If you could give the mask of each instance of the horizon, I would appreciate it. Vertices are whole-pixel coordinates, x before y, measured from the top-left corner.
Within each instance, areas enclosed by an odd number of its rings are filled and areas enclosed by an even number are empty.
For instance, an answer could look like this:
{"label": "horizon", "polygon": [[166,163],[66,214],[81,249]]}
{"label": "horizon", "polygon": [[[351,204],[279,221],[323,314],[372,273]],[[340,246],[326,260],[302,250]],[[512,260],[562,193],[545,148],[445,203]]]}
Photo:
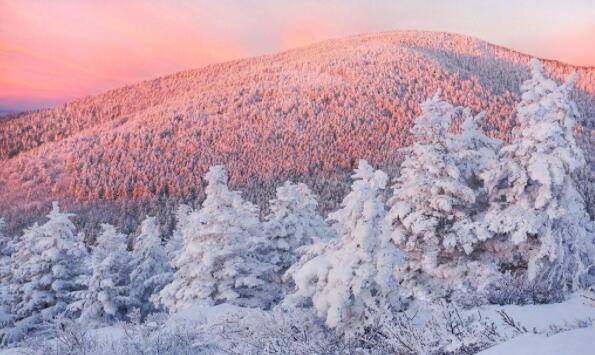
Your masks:
{"label": "horizon", "polygon": [[310,0],[293,3],[282,3],[266,0],[245,3],[237,0],[227,0],[214,4],[201,0],[192,3],[181,0],[166,3],[153,0],[150,5],[137,1],[120,4],[93,1],[82,3],[65,0],[48,5],[38,1],[24,1],[16,3],[0,0],[0,91],[0,114],[46,108],[141,81],[221,62],[275,53],[326,40],[368,33],[407,30],[447,32],[471,36],[490,43],[541,58],[582,66],[595,66],[595,6],[584,0],[573,0],[560,5],[552,1],[526,1],[522,3],[489,1],[478,4],[470,0],[441,2],[429,0],[393,2],[378,0],[370,4],[359,0],[321,2]]}

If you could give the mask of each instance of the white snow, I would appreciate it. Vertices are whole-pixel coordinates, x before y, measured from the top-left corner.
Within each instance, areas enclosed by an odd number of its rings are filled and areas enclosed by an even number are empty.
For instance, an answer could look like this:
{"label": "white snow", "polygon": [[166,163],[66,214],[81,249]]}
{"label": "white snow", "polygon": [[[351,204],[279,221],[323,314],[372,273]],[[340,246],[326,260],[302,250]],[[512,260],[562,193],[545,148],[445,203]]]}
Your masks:
{"label": "white snow", "polygon": [[523,335],[479,353],[482,355],[499,355],[503,354],[510,355],[525,355],[529,354],[548,355],[592,355],[595,351],[595,328],[591,327],[587,328],[583,328],[561,333],[548,337],[543,335],[529,334]]}
{"label": "white snow", "polygon": [[[514,305],[500,306],[486,306],[479,309],[483,314],[495,320],[499,318],[496,312],[503,310],[519,324],[525,327],[530,332],[515,337],[510,340],[479,353],[484,355],[495,354],[519,355],[530,354],[544,355],[549,354],[556,355],[593,354],[595,350],[595,326],[581,327],[577,328],[577,324],[591,320],[595,320],[595,307],[591,306],[580,294],[574,294],[565,302],[553,304],[532,305],[520,306]],[[550,326],[575,328],[567,331],[563,330],[555,334],[547,334]],[[512,329],[506,328],[500,320],[498,326],[503,332],[507,332],[511,335]]]}

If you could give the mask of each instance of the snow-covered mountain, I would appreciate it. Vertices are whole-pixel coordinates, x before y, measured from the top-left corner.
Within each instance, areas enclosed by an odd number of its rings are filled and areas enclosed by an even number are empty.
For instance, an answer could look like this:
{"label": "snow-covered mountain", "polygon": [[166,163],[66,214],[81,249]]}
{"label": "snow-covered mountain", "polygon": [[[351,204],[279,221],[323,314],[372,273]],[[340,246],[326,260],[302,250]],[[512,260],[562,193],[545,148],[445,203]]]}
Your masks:
{"label": "snow-covered mountain", "polygon": [[[340,199],[348,189],[349,173],[362,158],[389,173],[393,172],[399,159],[398,148],[409,144],[413,118],[420,113],[419,103],[442,87],[444,99],[476,111],[486,111],[486,129],[491,135],[507,139],[514,123],[514,106],[519,100],[519,84],[529,77],[528,62],[529,56],[466,36],[436,32],[396,31],[332,40],[273,55],[244,59],[174,74],[110,91],[53,108],[13,116],[0,122],[0,211],[15,228],[29,219],[29,214],[39,216],[48,211],[51,200],[59,200],[72,211],[83,215],[92,208],[96,217],[99,205],[105,215],[96,218],[125,226],[148,211],[155,212],[161,205],[176,202],[180,199],[201,199],[203,186],[201,179],[210,165],[223,164],[229,169],[231,187],[243,190],[247,198],[262,205],[271,198],[275,186],[288,179],[304,181],[319,193],[326,209]],[[561,80],[575,70],[579,77],[572,95],[584,120],[577,133],[589,159],[595,160],[595,67],[576,67],[553,61],[544,61],[547,75]]]}

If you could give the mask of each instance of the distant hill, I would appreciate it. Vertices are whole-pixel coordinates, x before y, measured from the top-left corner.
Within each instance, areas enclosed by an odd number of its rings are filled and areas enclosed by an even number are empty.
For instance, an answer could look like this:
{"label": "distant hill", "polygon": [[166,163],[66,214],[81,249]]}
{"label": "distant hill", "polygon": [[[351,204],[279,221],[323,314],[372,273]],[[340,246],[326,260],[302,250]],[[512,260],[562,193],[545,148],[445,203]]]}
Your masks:
{"label": "distant hill", "polygon": [[[278,54],[234,61],[178,73],[128,86],[52,108],[13,116],[0,120],[0,215],[6,215],[14,227],[30,220],[29,215],[43,213],[51,200],[59,200],[73,211],[109,220],[126,228],[132,228],[137,217],[147,213],[158,213],[165,204],[172,205],[181,200],[200,201],[202,186],[201,178],[210,165],[222,163],[229,168],[232,187],[243,190],[246,197],[265,206],[275,186],[288,179],[305,181],[321,194],[327,208],[342,197],[351,170],[361,157],[390,173],[394,172],[399,160],[398,149],[410,143],[408,132],[423,100],[442,87],[445,99],[476,111],[486,110],[486,131],[506,140],[514,123],[513,113],[521,82],[528,77],[527,55],[462,35],[414,31],[394,31],[327,41]],[[591,159],[595,161],[595,68],[573,66],[553,61],[544,61],[548,74],[561,81],[574,70],[580,76],[573,94],[583,118],[578,134]]]}

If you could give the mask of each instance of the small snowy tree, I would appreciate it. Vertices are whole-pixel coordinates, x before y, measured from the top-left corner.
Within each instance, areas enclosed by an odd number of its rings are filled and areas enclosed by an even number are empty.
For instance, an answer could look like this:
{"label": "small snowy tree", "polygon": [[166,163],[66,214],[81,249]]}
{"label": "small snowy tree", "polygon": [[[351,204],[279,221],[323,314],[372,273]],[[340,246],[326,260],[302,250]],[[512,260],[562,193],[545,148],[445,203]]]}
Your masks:
{"label": "small snowy tree", "polygon": [[183,231],[188,224],[189,217],[192,212],[193,211],[191,207],[185,204],[180,204],[176,210],[175,217],[176,222],[175,227],[173,233],[171,237],[168,241],[166,245],[166,253],[169,259],[171,264],[173,264],[173,262],[183,248]]}
{"label": "small snowy tree", "polygon": [[77,300],[78,293],[84,288],[83,279],[86,252],[83,242],[83,236],[75,233],[75,226],[69,219],[74,215],[62,212],[54,201],[51,212],[47,215],[48,221],[41,226],[37,224],[25,231],[11,256],[11,266],[12,282],[10,286],[13,297],[13,313],[16,317],[15,328],[12,336],[14,341],[29,331],[38,328],[45,322],[52,322],[57,315],[66,311],[68,306]]}
{"label": "small snowy tree", "polygon": [[258,216],[257,207],[243,199],[238,192],[230,191],[227,185],[227,174],[223,166],[212,166],[206,176],[207,183],[206,198],[200,210],[192,213],[189,217],[188,224],[183,230],[184,247],[174,262],[175,272],[172,282],[160,292],[160,301],[172,312],[200,303],[212,304],[229,303],[241,306],[269,308],[280,296],[279,284],[276,279],[275,266],[265,259],[267,245]]}
{"label": "small snowy tree", "polygon": [[[11,312],[11,306],[13,302],[12,295],[9,287],[12,281],[11,270],[10,255],[13,253],[14,249],[13,241],[9,239],[9,237],[3,234],[4,220],[0,217],[0,330],[11,325],[14,320],[14,318]],[[0,344],[2,343],[3,333],[4,332],[0,331]]]}
{"label": "small snowy tree", "polygon": [[[353,335],[370,329],[375,323],[374,314],[384,313],[389,315],[401,308],[400,288],[394,274],[395,267],[402,259],[401,252],[380,232],[386,213],[380,193],[385,187],[388,178],[386,174],[379,170],[375,170],[365,161],[361,159],[353,177],[354,181],[350,192],[343,201],[341,209],[329,215],[328,219],[333,222],[338,234],[338,239],[332,240],[326,244],[316,244],[306,257],[308,259],[291,268],[289,272],[296,285],[296,292],[286,298],[285,306],[312,306],[325,321],[327,325],[341,334]],[[317,250],[317,255],[311,251]]]}
{"label": "small snowy tree", "polygon": [[277,188],[275,200],[271,200],[270,214],[266,217],[265,230],[273,251],[270,261],[274,263],[281,274],[299,259],[301,247],[312,244],[316,240],[329,238],[333,233],[324,220],[317,212],[317,202],[315,196],[305,184],[301,183],[295,184],[288,181],[281,186]]}
{"label": "small snowy tree", "polygon": [[148,217],[141,223],[141,231],[135,241],[132,253],[132,269],[130,277],[130,296],[139,303],[141,317],[144,319],[147,315],[156,310],[156,308],[152,301],[152,297],[160,292],[169,281],[171,276],[171,268],[161,240],[161,234],[157,223],[155,217]]}
{"label": "small snowy tree", "polygon": [[588,231],[589,219],[582,196],[578,191],[575,174],[586,165],[584,156],[574,137],[574,128],[578,115],[577,108],[568,96],[576,76],[571,76],[562,86],[544,77],[542,64],[534,58],[531,62],[532,77],[521,85],[522,99],[517,109],[517,127],[513,130],[513,142],[501,150],[502,163],[494,169],[486,173],[492,195],[491,209],[486,216],[486,222],[493,233],[498,235],[491,248],[498,257],[499,268],[510,273],[515,277],[524,278],[535,287],[547,289],[550,295],[573,290],[587,281],[588,272],[594,262],[593,233]]}
{"label": "small snowy tree", "polygon": [[97,237],[96,244],[92,249],[91,262],[91,274],[86,281],[87,289],[83,298],[79,304],[82,312],[80,317],[82,321],[92,323],[111,323],[115,321],[124,320],[131,307],[139,305],[130,296],[129,286],[130,266],[130,254],[126,248],[126,236],[117,232],[113,225],[103,224],[101,234]]}

